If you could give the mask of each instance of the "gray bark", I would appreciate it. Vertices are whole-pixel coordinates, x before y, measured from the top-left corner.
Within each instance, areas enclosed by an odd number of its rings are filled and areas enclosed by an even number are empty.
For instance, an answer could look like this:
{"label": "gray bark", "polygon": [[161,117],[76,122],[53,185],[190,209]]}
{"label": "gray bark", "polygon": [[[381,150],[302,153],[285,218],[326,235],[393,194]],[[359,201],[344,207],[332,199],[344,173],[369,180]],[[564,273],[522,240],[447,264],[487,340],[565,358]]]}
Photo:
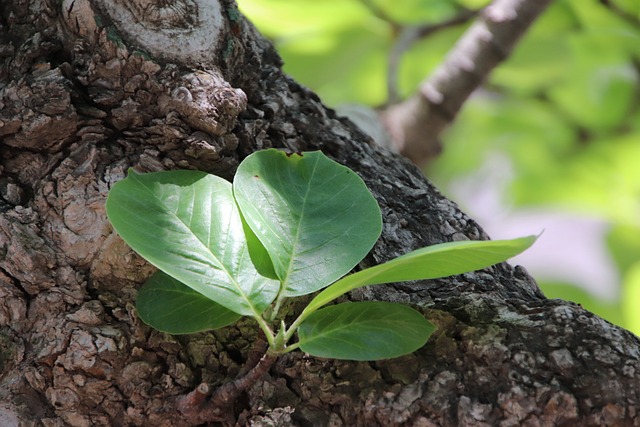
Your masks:
{"label": "gray bark", "polygon": [[[155,332],[140,322],[132,308],[137,289],[154,270],[126,246],[110,227],[103,210],[107,191],[132,166],[148,171],[192,167],[230,178],[240,160],[254,150],[275,146],[298,151],[319,149],[360,174],[381,204],[385,224],[382,237],[361,266],[372,265],[425,245],[451,240],[488,238],[479,226],[442,195],[406,160],[372,144],[357,128],[322,105],[317,96],[282,73],[276,51],[241,17],[232,1],[221,1],[216,14],[206,0],[180,0],[164,8],[143,0],[134,3],[80,0],[10,0],[1,2],[0,51],[0,257],[0,426],[189,426],[175,405],[203,382],[214,388],[236,378],[251,355],[257,329],[247,321],[215,332],[175,337]],[[352,293],[348,298],[402,301],[419,309],[440,328],[423,349],[400,359],[368,363],[321,360],[296,352],[284,356],[217,421],[227,425],[359,425],[464,426],[640,425],[640,342],[636,337],[569,302],[545,299],[530,276],[522,268],[505,264],[448,279],[374,287]],[[199,43],[171,45],[189,36],[204,37]]]}

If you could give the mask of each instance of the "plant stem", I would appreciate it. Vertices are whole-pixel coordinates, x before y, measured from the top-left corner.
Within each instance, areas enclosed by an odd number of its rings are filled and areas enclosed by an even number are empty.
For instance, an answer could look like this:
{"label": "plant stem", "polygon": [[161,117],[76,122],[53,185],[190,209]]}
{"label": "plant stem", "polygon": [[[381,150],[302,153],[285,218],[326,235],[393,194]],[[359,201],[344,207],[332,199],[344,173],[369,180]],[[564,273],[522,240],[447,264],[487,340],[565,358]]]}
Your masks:
{"label": "plant stem", "polygon": [[289,346],[288,346],[282,351],[278,354],[285,354],[290,352],[299,348],[299,343],[297,342],[293,344]]}
{"label": "plant stem", "polygon": [[269,317],[269,321],[273,321],[276,318],[280,308],[284,300],[284,298],[283,298],[279,295],[271,312]]}
{"label": "plant stem", "polygon": [[231,382],[226,383],[214,391],[210,398],[206,400],[209,393],[209,387],[206,383],[202,383],[191,392],[179,398],[176,402],[176,406],[178,410],[190,424],[195,425],[218,421],[223,421],[227,419],[232,412],[233,404],[240,394],[251,388],[261,377],[265,375],[273,364],[277,359],[278,355],[267,350],[254,367],[244,375]]}
{"label": "plant stem", "polygon": [[290,326],[287,330],[284,335],[284,339],[285,343],[289,341],[293,336],[302,322],[307,318],[310,313],[306,313],[304,310],[295,320]]}
{"label": "plant stem", "polygon": [[267,351],[253,368],[243,376],[229,383],[226,383],[215,391],[212,396],[210,402],[216,406],[227,405],[236,399],[239,395],[241,393],[247,390],[254,385],[256,381],[266,374],[269,369],[277,359],[278,355],[267,350]]}
{"label": "plant stem", "polygon": [[254,318],[264,333],[270,348],[275,348],[275,336],[273,332],[269,326],[266,322],[262,317],[262,316],[257,315],[259,316],[254,316]]}

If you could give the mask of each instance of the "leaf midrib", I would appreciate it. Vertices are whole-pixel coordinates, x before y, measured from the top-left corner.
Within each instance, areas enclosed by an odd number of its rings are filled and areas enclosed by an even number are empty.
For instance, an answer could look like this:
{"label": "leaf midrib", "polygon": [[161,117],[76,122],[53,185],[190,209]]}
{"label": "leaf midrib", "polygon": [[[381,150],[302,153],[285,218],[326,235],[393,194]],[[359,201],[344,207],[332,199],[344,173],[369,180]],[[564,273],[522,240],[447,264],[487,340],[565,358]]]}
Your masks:
{"label": "leaf midrib", "polygon": [[[185,223],[176,213],[169,209],[165,210],[168,212],[180,222],[196,239],[212,257],[212,258],[216,260],[220,266],[220,270],[224,272],[230,280],[231,282],[239,292],[243,299],[254,314],[254,316],[259,316],[258,312],[255,307],[234,278],[221,260],[216,257],[207,245],[205,245],[198,235],[192,231],[188,224]],[[143,181],[136,177],[136,181],[152,196],[152,198],[159,202],[162,207],[164,201],[155,195],[155,194]],[[195,191],[193,191],[193,197],[191,198],[192,203],[195,197]],[[180,192],[179,195],[178,205],[180,204],[181,194]],[[193,209],[193,202],[191,206]]]}
{"label": "leaf midrib", "polygon": [[288,269],[284,279],[281,290],[285,291],[289,289],[289,280],[292,274],[295,255],[297,252],[297,247],[299,243],[301,233],[300,230],[305,214],[305,210],[309,196],[311,186],[320,158],[319,156],[315,156],[315,161],[309,178],[307,184],[306,192],[304,193],[304,197],[299,219],[296,228],[296,232],[292,246]]}

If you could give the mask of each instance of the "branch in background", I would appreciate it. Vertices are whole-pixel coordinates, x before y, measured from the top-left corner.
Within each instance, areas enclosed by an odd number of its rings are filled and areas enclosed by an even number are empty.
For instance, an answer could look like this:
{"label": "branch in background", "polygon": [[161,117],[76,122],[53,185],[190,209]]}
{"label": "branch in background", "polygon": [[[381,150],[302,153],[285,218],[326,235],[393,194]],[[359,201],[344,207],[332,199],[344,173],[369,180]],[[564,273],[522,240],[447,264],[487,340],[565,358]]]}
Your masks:
{"label": "branch in background", "polygon": [[394,43],[389,55],[387,70],[387,105],[395,103],[399,101],[398,80],[398,69],[403,54],[416,42],[444,29],[449,28],[466,23],[477,15],[479,11],[474,11],[465,9],[461,10],[459,14],[442,22],[414,25],[403,24],[399,22],[392,17],[371,0],[360,0],[363,5],[367,8],[372,15],[388,24],[392,32]]}
{"label": "branch in background", "polygon": [[626,21],[632,25],[636,26],[640,25],[640,17],[632,14],[623,9],[615,3],[610,0],[599,0],[600,4],[609,9],[613,13]]}
{"label": "branch in background", "polygon": [[420,85],[418,92],[404,102],[392,106],[383,112],[383,119],[399,151],[418,165],[424,165],[440,151],[439,135],[455,118],[464,103],[474,90],[482,84],[492,70],[509,56],[516,43],[538,16],[542,13],[552,0],[496,0],[481,12],[477,20],[465,33],[435,72]]}
{"label": "branch in background", "polygon": [[387,79],[388,103],[393,104],[399,101],[398,80],[399,82],[398,73],[399,65],[403,55],[414,43],[444,29],[449,28],[466,23],[477,15],[479,11],[463,10],[461,13],[445,21],[433,24],[425,24],[414,26],[406,26],[401,29],[398,35],[390,53],[387,70]]}
{"label": "branch in background", "polygon": [[371,0],[359,0],[369,11],[372,15],[381,20],[389,24],[391,28],[394,33],[398,32],[403,26],[403,25],[398,22],[394,19],[381,8],[377,4]]}

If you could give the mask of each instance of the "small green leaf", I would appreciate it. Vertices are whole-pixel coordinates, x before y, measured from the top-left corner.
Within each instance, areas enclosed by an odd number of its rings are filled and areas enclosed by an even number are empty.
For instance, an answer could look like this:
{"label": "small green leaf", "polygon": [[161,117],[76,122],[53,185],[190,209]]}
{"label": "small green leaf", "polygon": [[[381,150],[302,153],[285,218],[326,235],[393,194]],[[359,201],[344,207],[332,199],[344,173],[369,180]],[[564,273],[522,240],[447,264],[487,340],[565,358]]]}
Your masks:
{"label": "small green leaf", "polygon": [[532,245],[536,239],[536,235],[510,240],[482,241],[463,241],[444,243],[422,248],[411,252],[387,262],[352,274],[341,279],[318,294],[309,304],[302,313],[303,318],[327,303],[356,288],[369,285],[417,280],[431,279],[459,274],[488,267],[506,260],[520,253]]}
{"label": "small green leaf", "polygon": [[234,323],[242,316],[223,307],[196,291],[160,271],[156,271],[140,289],[136,301],[136,307],[140,318],[147,324],[160,331],[171,334],[189,334],[223,327]]}
{"label": "small green leaf", "polygon": [[300,349],[314,356],[339,359],[367,361],[398,357],[412,352],[422,347],[436,328],[417,311],[405,305],[385,302],[358,302],[340,304],[324,308],[312,314],[300,325],[298,332]]}
{"label": "small green leaf", "polygon": [[234,195],[245,220],[269,253],[275,272],[283,283],[282,297],[298,296],[310,293],[327,286],[351,270],[370,250],[380,234],[382,221],[379,207],[364,183],[353,171],[329,159],[320,152],[309,152],[289,155],[274,149],[256,152],[246,158],[239,167],[233,183]]}
{"label": "small green leaf", "polygon": [[280,287],[278,282],[259,275],[250,259],[240,216],[232,194],[231,184],[223,179],[203,172],[180,170],[140,174],[131,171],[126,179],[116,183],[109,193],[106,206],[109,219],[117,232],[129,246],[154,265],[172,277],[236,313],[256,317],[274,300]]}

